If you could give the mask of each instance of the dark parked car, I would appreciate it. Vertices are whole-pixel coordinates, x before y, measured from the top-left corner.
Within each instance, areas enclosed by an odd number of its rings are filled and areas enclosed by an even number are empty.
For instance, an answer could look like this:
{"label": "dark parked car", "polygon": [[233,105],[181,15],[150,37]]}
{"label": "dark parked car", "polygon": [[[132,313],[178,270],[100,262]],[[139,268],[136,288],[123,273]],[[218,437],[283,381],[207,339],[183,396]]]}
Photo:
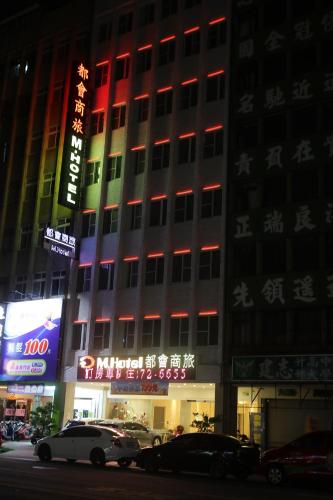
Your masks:
{"label": "dark parked car", "polygon": [[261,461],[260,470],[272,485],[279,485],[285,481],[288,477],[301,478],[333,479],[333,431],[319,431],[308,433],[282,447],[266,451],[263,455]]}
{"label": "dark parked car", "polygon": [[142,449],[135,459],[137,466],[144,469],[148,472],[155,472],[161,469],[171,470],[175,472],[185,471],[207,473],[216,478],[220,478],[230,474],[240,479],[244,479],[252,472],[259,462],[259,450],[257,446],[252,444],[243,444],[236,438],[228,435],[211,433],[189,433],[176,437],[168,442],[158,446]]}

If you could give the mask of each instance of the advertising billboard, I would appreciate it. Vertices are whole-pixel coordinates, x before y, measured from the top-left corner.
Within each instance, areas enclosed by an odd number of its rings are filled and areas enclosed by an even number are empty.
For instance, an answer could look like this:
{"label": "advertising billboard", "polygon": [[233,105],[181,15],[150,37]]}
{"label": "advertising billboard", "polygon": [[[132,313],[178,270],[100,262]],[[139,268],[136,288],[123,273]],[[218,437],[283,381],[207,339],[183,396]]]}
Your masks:
{"label": "advertising billboard", "polygon": [[57,373],[57,364],[62,308],[62,299],[56,298],[55,299],[37,300],[12,303],[8,304],[3,338],[0,371],[0,381],[35,381],[55,381]]}

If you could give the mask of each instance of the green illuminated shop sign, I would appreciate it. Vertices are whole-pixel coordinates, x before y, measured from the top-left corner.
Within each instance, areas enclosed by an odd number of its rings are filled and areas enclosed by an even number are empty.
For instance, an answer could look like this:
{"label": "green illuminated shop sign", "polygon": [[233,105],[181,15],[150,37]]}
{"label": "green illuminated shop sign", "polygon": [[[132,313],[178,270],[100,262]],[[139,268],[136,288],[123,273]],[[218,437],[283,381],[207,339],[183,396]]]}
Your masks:
{"label": "green illuminated shop sign", "polygon": [[69,208],[78,210],[80,207],[80,193],[83,162],[85,151],[86,121],[86,117],[88,98],[88,88],[89,73],[82,61],[80,64],[74,64],[70,97],[69,99],[68,114],[62,166],[58,203]]}
{"label": "green illuminated shop sign", "polygon": [[315,382],[333,382],[333,355],[287,355],[285,356],[247,356],[233,357],[232,366],[232,377],[233,381],[255,382]]}

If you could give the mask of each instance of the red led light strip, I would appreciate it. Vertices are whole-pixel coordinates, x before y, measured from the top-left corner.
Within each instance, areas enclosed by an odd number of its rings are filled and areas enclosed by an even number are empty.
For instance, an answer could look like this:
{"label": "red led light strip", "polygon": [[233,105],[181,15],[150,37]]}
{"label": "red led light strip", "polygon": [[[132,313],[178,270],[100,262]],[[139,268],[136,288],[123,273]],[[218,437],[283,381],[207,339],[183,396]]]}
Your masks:
{"label": "red led light strip", "polygon": [[195,32],[199,30],[200,28],[199,26],[195,26],[195,27],[190,28],[184,31],[184,34],[187,35],[193,32]]}
{"label": "red led light strip", "polygon": [[134,316],[119,316],[118,319],[120,321],[130,321],[134,320]]}
{"label": "red led light strip", "polygon": [[114,259],[107,259],[106,260],[102,260],[101,259],[100,264],[104,265],[102,264],[111,264],[115,262]]}
{"label": "red led light strip", "polygon": [[95,321],[96,323],[109,322],[111,321],[111,318],[109,317],[98,317],[100,318],[96,318]]}
{"label": "red led light strip", "polygon": [[178,137],[180,139],[184,139],[190,137],[195,136],[195,132],[191,132],[183,134]]}
{"label": "red led light strip", "polygon": [[112,204],[104,206],[104,210],[108,210],[116,208],[120,207],[119,206],[119,204]]}
{"label": "red led light strip", "polygon": [[144,315],[144,319],[160,319],[161,315],[160,317],[160,314],[146,314],[148,315]]}
{"label": "red led light strip", "polygon": [[99,109],[92,110],[91,113],[94,114],[102,112],[104,112],[104,108],[97,108]]}
{"label": "red led light strip", "polygon": [[193,189],[189,189],[185,190],[176,192],[176,195],[179,196],[193,193]]}
{"label": "red led light strip", "polygon": [[137,145],[139,146],[132,147],[131,150],[132,151],[136,151],[145,149],[145,145]]}
{"label": "red led light strip", "polygon": [[119,102],[112,104],[112,107],[117,107],[121,106],[126,105],[126,101],[123,101]]}
{"label": "red led light strip", "polygon": [[222,129],[224,128],[222,124],[217,124],[219,125],[212,126],[205,129],[206,134],[207,133]]}
{"label": "red led light strip", "polygon": [[173,254],[175,255],[186,254],[191,253],[191,249],[190,248],[186,248],[184,249],[179,249],[174,251]]}
{"label": "red led light strip", "polygon": [[139,52],[152,48],[152,44],[148,44],[146,45],[141,47],[136,50]]}
{"label": "red led light strip", "polygon": [[201,316],[205,316],[216,315],[218,314],[218,311],[216,310],[205,310],[207,311],[202,311],[197,315]]}
{"label": "red led light strip", "polygon": [[115,157],[123,155],[121,154],[123,153],[119,151],[117,152],[113,152],[108,155],[110,157]]}
{"label": "red led light strip", "polygon": [[177,37],[175,35],[171,35],[169,36],[164,38],[160,40],[160,43],[164,43],[174,39]]}
{"label": "red led light strip", "polygon": [[164,256],[164,252],[158,252],[154,253],[151,253],[147,255],[147,258],[151,258],[162,257]]}
{"label": "red led light strip", "polygon": [[81,268],[86,267],[90,267],[92,266],[92,262],[88,262],[84,263],[80,263],[78,267]]}
{"label": "red led light strip", "polygon": [[224,17],[221,17],[213,20],[209,22],[209,25],[212,25],[225,21],[226,19],[225,15]]}
{"label": "red led light strip", "polygon": [[82,210],[82,214],[94,213],[97,211],[94,209],[84,209],[86,210]]}
{"label": "red led light strip", "polygon": [[224,72],[224,69],[219,69],[221,70],[217,70],[208,74],[207,75],[208,79],[209,78],[220,75],[220,74],[224,74],[225,70]]}
{"label": "red led light strip", "polygon": [[217,183],[219,184],[214,184],[205,186],[203,187],[203,191],[205,191],[217,189],[221,187],[221,184]]}
{"label": "red led light strip", "polygon": [[193,78],[182,82],[181,85],[184,86],[188,85],[192,83],[198,82],[198,78]]}
{"label": "red led light strip", "polygon": [[157,93],[161,93],[166,92],[172,89],[172,86],[168,86],[161,88],[157,90]]}
{"label": "red led light strip", "polygon": [[132,206],[130,205],[135,205],[140,204],[144,201],[141,199],[137,199],[135,200],[131,200],[127,202],[127,205]]}
{"label": "red led light strip", "polygon": [[218,245],[206,245],[208,246],[203,246],[201,247],[201,251],[205,251],[216,250],[220,248],[220,246]]}
{"label": "red led light strip", "polygon": [[144,94],[134,97],[134,100],[137,100],[135,101],[139,100],[144,99],[149,97],[149,94]]}
{"label": "red led light strip", "polygon": [[158,145],[168,143],[170,143],[170,140],[171,139],[168,138],[164,139],[158,140],[154,142],[154,145]]}
{"label": "red led light strip", "polygon": [[138,256],[131,256],[123,258],[123,261],[126,262],[136,261],[140,259],[139,258]]}
{"label": "red led light strip", "polygon": [[73,323],[76,324],[87,324],[87,320],[74,320]]}
{"label": "red led light strip", "polygon": [[129,56],[130,56],[130,52],[125,52],[127,53],[121,54],[117,56],[116,57],[117,60],[125,58]]}
{"label": "red led light strip", "polygon": [[102,61],[96,64],[96,67],[98,67],[108,64],[109,61],[107,60],[103,61]]}
{"label": "red led light strip", "polygon": [[162,195],[158,195],[151,197],[151,201],[155,201],[167,198],[167,195],[165,194],[160,194]]}
{"label": "red led light strip", "polygon": [[180,318],[187,317],[190,315],[186,312],[174,312],[176,313],[171,313],[171,318]]}

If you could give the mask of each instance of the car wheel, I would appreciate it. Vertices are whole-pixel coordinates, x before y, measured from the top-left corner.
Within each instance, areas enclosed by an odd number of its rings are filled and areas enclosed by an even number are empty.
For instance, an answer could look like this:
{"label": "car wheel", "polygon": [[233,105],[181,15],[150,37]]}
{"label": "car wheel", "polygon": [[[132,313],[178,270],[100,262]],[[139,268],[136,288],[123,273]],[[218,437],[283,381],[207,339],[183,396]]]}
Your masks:
{"label": "car wheel", "polygon": [[71,458],[67,458],[67,462],[71,463],[75,463],[76,461],[76,459]]}
{"label": "car wheel", "polygon": [[145,471],[150,473],[154,473],[158,471],[159,467],[157,460],[155,457],[147,457],[144,462],[144,467]]}
{"label": "car wheel", "polygon": [[152,446],[157,446],[162,444],[162,440],[159,436],[155,436],[152,441]]}
{"label": "car wheel", "polygon": [[41,461],[46,462],[51,461],[52,457],[51,456],[51,452],[50,447],[46,444],[42,444],[38,449],[38,456]]}
{"label": "car wheel", "polygon": [[132,460],[131,459],[123,458],[118,460],[118,465],[122,468],[126,468],[130,466],[132,462]]}
{"label": "car wheel", "polygon": [[214,460],[211,464],[209,474],[210,472],[210,476],[214,479],[222,479],[226,476],[226,472],[224,463],[220,460]]}
{"label": "car wheel", "polygon": [[97,466],[102,467],[104,466],[106,461],[105,458],[105,454],[103,450],[98,448],[94,448],[96,449],[93,449],[90,455],[90,461],[91,461],[93,465]]}
{"label": "car wheel", "polygon": [[266,476],[269,483],[275,486],[277,486],[283,483],[285,479],[285,476],[283,468],[279,465],[275,464],[271,464],[268,469]]}

